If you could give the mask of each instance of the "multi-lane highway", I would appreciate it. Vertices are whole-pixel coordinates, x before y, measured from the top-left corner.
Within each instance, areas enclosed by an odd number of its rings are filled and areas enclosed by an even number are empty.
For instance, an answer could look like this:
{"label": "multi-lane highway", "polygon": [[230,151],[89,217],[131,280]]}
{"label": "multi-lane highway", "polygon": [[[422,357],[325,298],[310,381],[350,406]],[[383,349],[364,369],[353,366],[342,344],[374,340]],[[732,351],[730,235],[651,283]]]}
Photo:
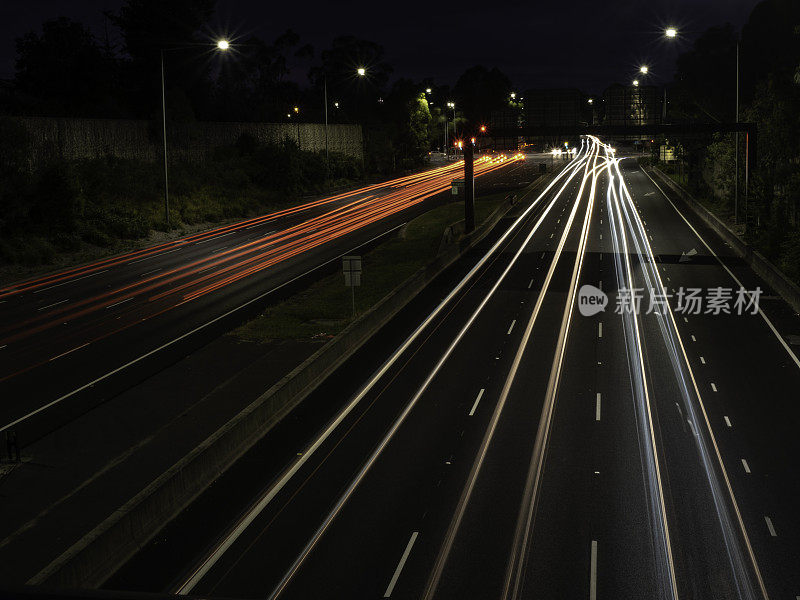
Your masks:
{"label": "multi-lane highway", "polygon": [[[463,171],[463,162],[456,162],[402,178],[371,185],[198,234],[0,288],[0,392],[5,400],[0,406],[0,431],[14,428],[25,445],[95,404],[158,370],[225,329],[225,317],[254,305],[291,281],[355,247],[375,239],[428,208]],[[479,187],[531,176],[518,170],[522,156],[484,158],[475,161]]]}
{"label": "multi-lane highway", "polygon": [[[108,586],[230,597],[309,598],[793,598],[800,594],[797,444],[797,391],[800,387],[800,361],[779,330],[797,323],[752,302],[759,280],[683,212],[633,160],[622,158],[599,139],[588,137],[573,160],[515,219],[505,220],[481,250],[445,276],[300,407],[294,419],[284,422],[110,581]],[[698,288],[707,300],[699,310],[687,310],[685,291]],[[586,284],[599,300],[606,294],[606,308],[587,315]],[[727,310],[713,308],[717,289],[731,289]],[[641,290],[639,310],[628,309],[634,290]]]}

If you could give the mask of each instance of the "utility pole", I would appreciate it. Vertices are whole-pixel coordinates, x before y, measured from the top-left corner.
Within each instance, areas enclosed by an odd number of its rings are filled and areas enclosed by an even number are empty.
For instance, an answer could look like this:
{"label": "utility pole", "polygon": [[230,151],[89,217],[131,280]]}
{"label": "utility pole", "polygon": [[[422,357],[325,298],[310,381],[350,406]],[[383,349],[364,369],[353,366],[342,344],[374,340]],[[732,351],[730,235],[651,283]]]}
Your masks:
{"label": "utility pole", "polygon": [[474,231],[475,227],[474,186],[474,169],[473,158],[474,150],[472,142],[467,140],[464,145],[463,149],[464,163],[465,217],[465,232],[468,233]]}

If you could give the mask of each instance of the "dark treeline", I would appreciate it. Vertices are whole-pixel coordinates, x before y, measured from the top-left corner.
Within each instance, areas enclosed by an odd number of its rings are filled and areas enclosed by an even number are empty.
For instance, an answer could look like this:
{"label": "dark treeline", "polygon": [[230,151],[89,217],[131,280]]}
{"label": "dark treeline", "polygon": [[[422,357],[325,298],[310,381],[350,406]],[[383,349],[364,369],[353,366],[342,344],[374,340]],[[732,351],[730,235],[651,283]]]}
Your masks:
{"label": "dark treeline", "polygon": [[[492,110],[505,107],[512,83],[500,71],[477,66],[465,72],[453,89],[428,81],[390,80],[393,71],[380,44],[350,36],[336,37],[329,48],[315,49],[289,28],[272,41],[253,36],[230,40],[230,50],[218,51],[216,41],[225,36],[212,31],[216,0],[127,0],[118,12],[105,14],[106,32],[100,37],[83,24],[63,18],[44,21],[40,31],[32,31],[17,40],[17,59],[13,93],[0,100],[0,112],[20,115],[160,119],[161,106],[160,55],[165,55],[167,121],[323,122],[324,114],[323,88],[327,85],[329,122],[361,124],[365,129],[367,171],[381,173],[421,166],[430,149],[443,146],[445,117],[460,124],[488,120]],[[448,101],[456,101],[457,115],[446,114]],[[356,73],[360,66],[366,70],[364,77]]]}
{"label": "dark treeline", "polygon": [[[114,158],[60,161],[30,169],[31,141],[13,116],[30,116],[141,119],[152,121],[153,141],[160,144],[161,108],[161,54],[165,65],[167,125],[199,121],[258,122],[323,122],[326,87],[329,122],[362,125],[365,160],[341,154],[301,150],[292,141],[266,146],[246,137],[232,146],[213,149],[201,165],[190,165],[171,159],[171,229],[245,216],[296,201],[299,196],[340,188],[369,176],[386,176],[425,165],[429,150],[444,146],[445,119],[451,134],[469,121],[486,120],[493,109],[502,108],[512,85],[500,71],[476,67],[465,72],[453,89],[429,81],[391,80],[393,71],[380,44],[350,36],[336,37],[328,48],[314,49],[290,28],[271,41],[254,36],[232,39],[226,52],[217,48],[217,41],[225,36],[212,31],[216,0],[126,0],[118,12],[103,14],[106,26],[101,34],[67,18],[50,19],[16,41],[16,73],[9,91],[0,93],[0,261],[36,265],[99,246],[116,250],[126,240],[145,238],[167,228],[163,215],[163,173],[160,164]],[[458,110],[447,109],[447,101],[456,101]]]}
{"label": "dark treeline", "polygon": [[729,24],[707,29],[677,61],[675,81],[671,88],[670,114],[673,120],[688,122],[733,122],[736,117],[736,51],[739,44],[739,121],[756,123],[758,127],[757,155],[750,179],[745,181],[745,155],[747,140],[743,133],[739,135],[738,156],[738,211],[736,199],[734,135],[717,135],[713,140],[687,135],[678,140],[680,161],[673,169],[696,196],[712,199],[712,208],[731,222],[746,239],[794,279],[800,282],[800,3],[795,0],[766,0],[756,5],[740,33]]}

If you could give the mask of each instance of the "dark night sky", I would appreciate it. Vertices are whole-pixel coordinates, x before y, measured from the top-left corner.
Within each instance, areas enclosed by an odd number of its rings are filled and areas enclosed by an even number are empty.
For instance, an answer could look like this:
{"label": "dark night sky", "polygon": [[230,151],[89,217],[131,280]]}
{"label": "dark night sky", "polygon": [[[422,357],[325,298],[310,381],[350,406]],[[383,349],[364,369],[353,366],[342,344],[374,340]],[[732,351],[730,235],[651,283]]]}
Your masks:
{"label": "dark night sky", "polygon": [[[700,32],[708,27],[729,22],[740,29],[758,0],[596,0],[505,2],[388,2],[287,0],[218,0],[216,29],[235,38],[253,33],[270,41],[289,27],[319,51],[338,35],[350,34],[382,43],[396,75],[419,79],[430,76],[440,83],[452,83],[463,70],[475,64],[496,66],[508,74],[517,88],[546,87],[578,87],[588,92],[599,92],[613,81],[629,82],[641,62],[650,65],[654,84],[669,76],[677,49],[686,49]],[[15,38],[39,26],[43,19],[66,16],[90,25],[98,35],[103,36],[102,10],[118,8],[123,0],[1,0],[0,5],[0,78],[13,76]],[[683,34],[677,44],[665,42],[659,33],[668,24],[676,24]],[[295,64],[292,77],[304,82],[308,64]]]}

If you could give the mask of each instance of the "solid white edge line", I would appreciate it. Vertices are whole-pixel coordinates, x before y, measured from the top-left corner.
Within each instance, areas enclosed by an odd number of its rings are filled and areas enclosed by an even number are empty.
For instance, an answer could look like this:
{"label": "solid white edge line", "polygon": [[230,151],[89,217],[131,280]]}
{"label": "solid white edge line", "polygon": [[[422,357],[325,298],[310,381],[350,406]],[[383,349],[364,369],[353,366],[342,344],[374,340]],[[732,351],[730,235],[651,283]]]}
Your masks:
{"label": "solid white edge line", "polygon": [[[541,193],[496,242],[484,256],[464,277],[461,281],[396,350],[394,354],[377,370],[362,389],[308,448],[283,474],[263,497],[246,514],[235,527],[195,570],[189,578],[174,592],[178,595],[188,595],[196,585],[250,524],[263,510],[310,457],[314,453],[360,401],[361,399],[394,363],[399,357],[460,290],[481,268],[491,255],[497,250],[516,227],[526,218],[528,214],[569,170],[567,166],[557,174]],[[558,195],[567,187],[565,183]],[[331,260],[338,260],[342,255]],[[572,179],[568,176],[567,183]]]}
{"label": "solid white edge line", "polygon": [[411,537],[397,566],[385,592],[384,593],[383,598],[390,598],[398,579],[407,560],[414,544],[418,536],[419,531],[414,531],[411,536]]}
{"label": "solid white edge line", "polygon": [[[388,431],[361,468],[287,572],[269,596],[270,600],[277,598],[289,584],[294,575],[345,504],[395,435],[430,384],[444,365],[460,341],[470,328],[518,260],[573,177],[579,171],[582,161],[578,161],[559,191],[551,200],[532,228],[503,272],[491,288],[483,297],[480,303],[445,351]],[[428,317],[427,321],[433,319],[451,299],[455,297],[471,278],[511,233],[527,216],[544,196],[546,189],[534,203],[525,210],[478,263],[469,272]],[[354,402],[364,397],[372,387],[405,350],[425,326],[425,321],[395,352],[362,388]],[[551,188],[564,172],[563,170],[547,189]]]}
{"label": "solid white edge line", "polygon": [[[730,480],[715,437],[699,388],[684,345],[671,307],[667,304],[668,314],[673,324],[673,328],[683,357],[683,362],[688,370],[691,381],[716,455],[743,538],[763,598],[769,600],[769,595],[767,591],[740,510],[731,485]],[[648,175],[651,180],[694,232],[741,287],[742,285],[699,235],[652,178]],[[631,197],[617,164],[618,172],[622,182],[621,190],[623,188],[630,201]],[[656,269],[655,275],[662,289],[666,289],[657,270]],[[646,239],[645,244],[649,251],[650,256],[654,259],[655,255]],[[632,212],[636,218],[641,221],[638,210]]]}
{"label": "solid white edge line", "polygon": [[[646,171],[642,170],[693,232],[735,282],[743,289],[744,287],[740,281],[691,224],[658,184]],[[794,362],[799,369],[800,367],[800,360],[774,326],[772,322],[759,306],[758,311],[777,339]]]}
{"label": "solid white edge line", "polygon": [[379,238],[384,236],[406,224],[401,224],[325,262],[287,281],[248,301],[172,340],[122,365],[54,400],[1,427],[0,433],[21,423],[28,419],[126,369],[192,335],[244,308],[249,305],[254,303],[285,286],[332,262],[337,261],[343,256],[351,253],[355,250]]}

